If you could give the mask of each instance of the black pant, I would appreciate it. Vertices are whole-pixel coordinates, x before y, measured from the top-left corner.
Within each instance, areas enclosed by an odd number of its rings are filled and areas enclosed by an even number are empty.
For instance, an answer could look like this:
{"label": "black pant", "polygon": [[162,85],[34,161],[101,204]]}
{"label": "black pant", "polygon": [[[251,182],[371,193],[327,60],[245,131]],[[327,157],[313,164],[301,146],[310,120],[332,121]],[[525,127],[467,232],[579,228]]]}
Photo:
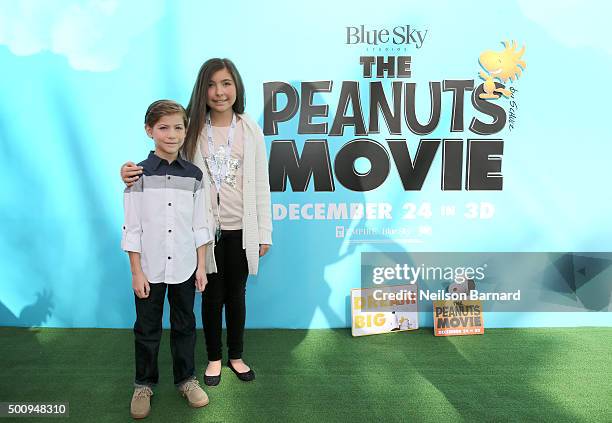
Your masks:
{"label": "black pant", "polygon": [[171,338],[170,342],[173,364],[174,383],[177,385],[195,376],[194,352],[196,339],[196,324],[193,309],[195,293],[195,273],[186,281],[179,284],[151,283],[149,297],[141,299],[135,296],[137,318],[134,326],[136,371],[135,384],[153,386],[158,382],[159,376],[157,359],[162,331],[162,319],[166,288],[168,289],[168,299],[170,307]]}
{"label": "black pant", "polygon": [[227,332],[228,355],[230,359],[240,359],[243,351],[243,341],[246,312],[245,301],[246,283],[248,275],[248,265],[245,251],[242,247],[242,230],[223,230],[220,238],[215,247],[215,257],[217,268],[217,273],[207,274],[208,283],[203,294],[202,311],[202,317],[208,357],[209,361],[216,361],[222,359],[222,309],[225,304],[225,313]]}

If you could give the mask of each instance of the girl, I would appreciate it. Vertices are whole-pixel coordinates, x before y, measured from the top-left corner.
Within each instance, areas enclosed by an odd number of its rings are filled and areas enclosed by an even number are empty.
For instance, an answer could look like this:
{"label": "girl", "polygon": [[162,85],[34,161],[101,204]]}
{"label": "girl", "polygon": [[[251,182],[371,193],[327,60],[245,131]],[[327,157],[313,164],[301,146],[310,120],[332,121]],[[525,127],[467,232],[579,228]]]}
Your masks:
{"label": "girl", "polygon": [[[248,274],[257,274],[259,258],[266,254],[272,242],[271,237],[272,232],[268,170],[263,134],[257,123],[244,113],[245,105],[245,95],[242,80],[234,64],[228,59],[213,58],[204,63],[199,72],[187,110],[189,119],[189,124],[181,156],[197,165],[204,173],[204,182],[210,194],[209,221],[215,223],[214,248],[207,248],[206,268],[209,272],[207,290],[203,293],[202,314],[207,352],[209,361],[204,376],[205,383],[210,386],[218,385],[221,378],[222,343],[221,339],[222,311],[225,305],[229,367],[241,381],[254,381],[255,373],[242,359],[245,318],[245,291]],[[121,176],[128,186],[138,179],[141,169],[129,161],[122,166]]]}

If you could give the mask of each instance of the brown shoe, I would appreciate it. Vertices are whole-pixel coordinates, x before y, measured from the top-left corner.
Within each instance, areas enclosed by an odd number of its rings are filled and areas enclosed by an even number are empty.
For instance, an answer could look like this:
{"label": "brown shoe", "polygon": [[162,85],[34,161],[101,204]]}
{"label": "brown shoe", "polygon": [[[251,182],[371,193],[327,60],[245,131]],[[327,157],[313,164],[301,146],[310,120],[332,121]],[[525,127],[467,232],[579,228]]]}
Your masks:
{"label": "brown shoe", "polygon": [[137,419],[142,419],[148,416],[150,412],[151,408],[150,403],[150,397],[154,394],[150,387],[146,386],[137,386],[134,391],[134,393],[131,402],[131,406],[130,411],[132,418]]}
{"label": "brown shoe", "polygon": [[183,397],[187,398],[189,405],[194,408],[197,408],[205,406],[209,403],[209,399],[207,395],[204,391],[200,386],[198,380],[194,378],[189,380],[181,385],[178,389]]}

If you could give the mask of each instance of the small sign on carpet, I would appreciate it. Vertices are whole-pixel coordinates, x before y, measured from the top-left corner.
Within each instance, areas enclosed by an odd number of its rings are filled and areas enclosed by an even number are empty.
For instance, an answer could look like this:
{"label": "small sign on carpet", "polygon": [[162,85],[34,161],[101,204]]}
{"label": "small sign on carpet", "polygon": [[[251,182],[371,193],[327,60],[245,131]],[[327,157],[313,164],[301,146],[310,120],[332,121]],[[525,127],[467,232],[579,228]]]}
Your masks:
{"label": "small sign on carpet", "polygon": [[352,336],[360,336],[418,329],[417,284],[409,285],[391,285],[372,288],[356,288],[351,290],[352,332]]}

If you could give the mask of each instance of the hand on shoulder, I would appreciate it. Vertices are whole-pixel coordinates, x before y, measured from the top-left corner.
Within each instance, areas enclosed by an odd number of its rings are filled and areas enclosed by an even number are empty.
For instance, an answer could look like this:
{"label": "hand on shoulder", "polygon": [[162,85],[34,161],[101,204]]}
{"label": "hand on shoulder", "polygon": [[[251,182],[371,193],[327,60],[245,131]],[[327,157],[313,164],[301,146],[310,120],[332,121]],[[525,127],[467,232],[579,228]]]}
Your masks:
{"label": "hand on shoulder", "polygon": [[143,168],[130,161],[129,161],[121,166],[120,174],[123,181],[126,185],[128,187],[132,186],[139,178],[143,172]]}

